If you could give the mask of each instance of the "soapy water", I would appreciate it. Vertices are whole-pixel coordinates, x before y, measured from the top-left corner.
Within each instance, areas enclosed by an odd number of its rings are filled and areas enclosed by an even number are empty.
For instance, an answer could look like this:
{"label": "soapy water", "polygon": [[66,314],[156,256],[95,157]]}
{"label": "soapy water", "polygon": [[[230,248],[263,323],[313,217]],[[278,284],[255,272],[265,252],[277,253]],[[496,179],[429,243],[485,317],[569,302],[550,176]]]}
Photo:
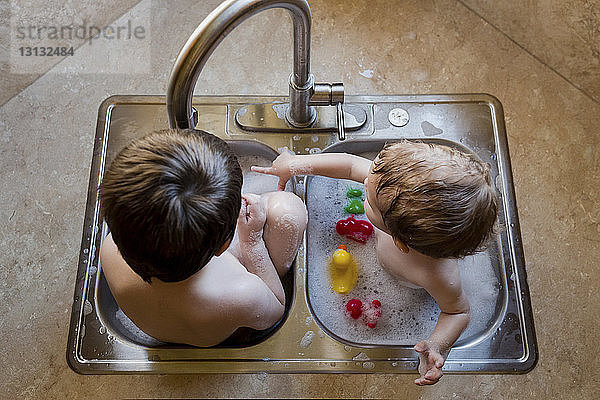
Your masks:
{"label": "soapy water", "polygon": [[144,332],[138,327],[125,315],[121,309],[118,309],[115,314],[116,320],[120,322],[123,328],[133,336],[137,341],[149,346],[157,346],[164,343],[148,335]]}
{"label": "soapy water", "polygon": [[[270,167],[272,164],[271,160],[257,156],[238,156],[237,158],[243,173],[243,178],[242,193],[246,193],[263,194],[269,192],[278,191],[278,186],[279,178],[275,176],[262,174],[256,172],[252,172],[249,167],[253,166]],[[291,191],[291,183],[289,180],[286,186],[286,191]]]}
{"label": "soapy water", "polygon": [[[411,289],[384,270],[378,263],[375,248],[376,241],[373,236],[363,245],[336,234],[336,221],[347,216],[343,209],[346,198],[346,191],[349,186],[364,190],[364,185],[351,181],[315,176],[307,184],[307,205],[309,212],[307,232],[307,246],[308,270],[307,281],[309,300],[316,317],[331,332],[346,341],[364,345],[413,345],[429,336],[435,327],[440,310],[436,303],[424,289]],[[471,339],[484,333],[495,322],[502,298],[499,294],[501,276],[492,262],[493,252],[485,251],[459,261],[462,286],[471,304],[471,322],[461,337]],[[327,261],[340,244],[346,245],[358,264],[358,280],[356,286],[346,295],[335,293],[331,288]],[[353,298],[359,299],[365,304],[369,304],[374,300],[380,300],[382,314],[375,328],[371,329],[344,314],[345,306]],[[363,214],[356,219],[367,219]]]}

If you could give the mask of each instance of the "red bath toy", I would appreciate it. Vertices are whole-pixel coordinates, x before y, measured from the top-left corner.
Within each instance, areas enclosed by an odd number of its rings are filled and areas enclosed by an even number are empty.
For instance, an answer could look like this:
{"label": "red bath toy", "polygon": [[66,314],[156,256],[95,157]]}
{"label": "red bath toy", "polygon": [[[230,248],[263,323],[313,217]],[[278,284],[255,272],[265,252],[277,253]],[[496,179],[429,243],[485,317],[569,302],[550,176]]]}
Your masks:
{"label": "red bath toy", "polygon": [[381,316],[381,302],[378,300],[373,300],[369,307],[364,307],[362,302],[357,299],[352,299],[346,303],[346,314],[355,320],[361,317],[368,327],[372,329],[376,327],[378,321]]}
{"label": "red bath toy", "polygon": [[364,310],[363,317],[365,322],[369,328],[375,328],[379,319],[381,316],[381,303],[377,300],[373,300],[370,307]]}
{"label": "red bath toy", "polygon": [[346,309],[349,316],[354,319],[358,319],[362,314],[362,303],[360,300],[356,299],[351,299],[346,305]]}
{"label": "red bath toy", "polygon": [[353,215],[349,217],[338,221],[336,225],[336,229],[337,233],[348,238],[360,243],[364,244],[371,237],[373,233],[373,225],[369,222],[365,220],[356,220]]}

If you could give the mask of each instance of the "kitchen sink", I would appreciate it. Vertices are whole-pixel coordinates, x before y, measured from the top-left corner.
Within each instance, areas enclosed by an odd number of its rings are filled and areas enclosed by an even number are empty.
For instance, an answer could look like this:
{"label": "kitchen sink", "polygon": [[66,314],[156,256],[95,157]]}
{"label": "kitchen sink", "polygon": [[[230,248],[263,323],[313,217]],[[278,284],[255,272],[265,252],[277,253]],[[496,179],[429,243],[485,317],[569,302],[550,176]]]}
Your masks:
{"label": "kitchen sink", "polygon": [[[131,140],[153,130],[169,128],[165,96],[113,96],[103,102],[99,110],[67,350],[67,361],[72,369],[83,374],[144,373],[160,374],[183,373],[239,373],[258,372],[281,373],[415,373],[418,357],[411,347],[429,334],[437,317],[437,307],[425,291],[397,286],[397,305],[391,297],[382,299],[384,314],[376,330],[357,332],[331,325],[328,312],[346,299],[316,287],[328,258],[338,244],[346,243],[351,251],[358,251],[356,245],[332,234],[327,241],[319,240],[320,224],[334,223],[338,215],[325,215],[323,205],[343,200],[346,185],[361,185],[326,178],[298,176],[287,188],[306,202],[309,213],[309,223],[295,262],[284,280],[287,301],[286,314],[276,326],[266,331],[241,329],[219,346],[204,348],[161,342],[143,333],[120,310],[110,292],[99,263],[99,249],[108,229],[99,214],[98,187],[106,167],[119,150]],[[247,105],[260,105],[264,110],[284,104],[288,98],[280,96],[196,96],[192,103],[197,115],[196,127],[225,139],[237,154],[246,174],[251,163],[270,162],[283,147],[297,154],[312,154],[322,152],[347,152],[372,158],[386,142],[404,139],[447,144],[472,153],[490,165],[500,200],[498,233],[487,251],[466,259],[460,266],[466,291],[473,308],[473,322],[453,348],[444,367],[446,373],[522,373],[534,368],[538,355],[502,109],[498,100],[486,94],[449,95],[346,96],[345,107],[360,110],[361,119],[355,130],[347,130],[347,140],[340,142],[333,129],[291,129],[285,132],[267,132],[246,129],[236,116]],[[378,277],[359,276],[359,282],[375,297],[379,280],[388,279],[381,273]],[[275,190],[277,178],[272,185],[253,185],[246,190]],[[392,318],[401,318],[403,329],[392,329]],[[363,250],[374,251],[368,241]]]}

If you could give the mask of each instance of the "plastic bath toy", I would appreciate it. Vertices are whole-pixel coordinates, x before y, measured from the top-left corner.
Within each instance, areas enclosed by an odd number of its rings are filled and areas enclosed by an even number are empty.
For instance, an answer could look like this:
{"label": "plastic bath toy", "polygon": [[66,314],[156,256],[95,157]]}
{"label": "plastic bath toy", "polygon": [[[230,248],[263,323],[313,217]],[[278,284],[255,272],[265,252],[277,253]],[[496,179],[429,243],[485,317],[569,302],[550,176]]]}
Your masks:
{"label": "plastic bath toy", "polygon": [[344,206],[344,210],[348,213],[353,214],[364,214],[364,202],[359,198],[353,198],[348,201],[348,203]]}
{"label": "plastic bath toy", "polygon": [[336,229],[337,233],[343,236],[363,244],[372,236],[373,232],[373,225],[369,222],[365,220],[356,220],[353,215],[349,217],[338,221],[336,225]]}
{"label": "plastic bath toy", "polygon": [[356,320],[362,316],[365,323],[368,327],[372,329],[376,327],[378,321],[381,316],[381,302],[378,300],[373,300],[369,306],[370,307],[365,307],[362,302],[358,299],[352,299],[346,303],[346,314],[352,318]]}
{"label": "plastic bath toy", "polygon": [[332,289],[336,292],[342,294],[346,294],[353,288],[356,283],[358,275],[358,269],[353,257],[348,252],[346,246],[340,244],[334,254],[330,262],[330,273]]}
{"label": "plastic bath toy", "polygon": [[346,197],[349,198],[359,198],[361,197],[363,193],[360,189],[349,187],[347,188]]}
{"label": "plastic bath toy", "polygon": [[365,309],[363,315],[363,319],[368,327],[372,329],[376,327],[378,321],[381,316],[381,304],[379,300],[373,300],[369,308]]}
{"label": "plastic bath toy", "polygon": [[346,310],[348,315],[352,318],[356,320],[357,319],[362,315],[362,310],[363,306],[361,301],[357,299],[351,299],[346,305]]}

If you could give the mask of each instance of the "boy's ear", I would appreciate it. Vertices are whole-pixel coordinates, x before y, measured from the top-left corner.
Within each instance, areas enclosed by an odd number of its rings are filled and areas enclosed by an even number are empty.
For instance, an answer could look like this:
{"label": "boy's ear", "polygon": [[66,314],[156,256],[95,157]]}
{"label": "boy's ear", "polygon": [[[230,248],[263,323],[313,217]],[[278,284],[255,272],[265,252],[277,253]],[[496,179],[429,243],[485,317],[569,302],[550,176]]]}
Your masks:
{"label": "boy's ear", "polygon": [[409,253],[409,248],[405,243],[398,239],[394,238],[394,244],[404,253]]}
{"label": "boy's ear", "polygon": [[231,239],[227,241],[226,241],[223,246],[219,249],[215,255],[215,256],[219,256],[227,250],[231,243]]}

